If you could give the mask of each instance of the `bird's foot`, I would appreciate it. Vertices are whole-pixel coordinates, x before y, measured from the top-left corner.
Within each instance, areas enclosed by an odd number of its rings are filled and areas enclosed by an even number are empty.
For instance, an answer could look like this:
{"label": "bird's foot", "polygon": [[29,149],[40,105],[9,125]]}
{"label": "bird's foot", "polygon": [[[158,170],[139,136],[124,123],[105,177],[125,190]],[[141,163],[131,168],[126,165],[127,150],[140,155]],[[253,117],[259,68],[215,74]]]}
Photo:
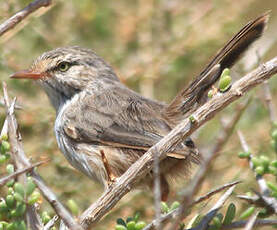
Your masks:
{"label": "bird's foot", "polygon": [[108,162],[104,152],[103,150],[100,150],[102,161],[106,171],[108,178],[107,183],[109,188],[110,187],[111,187],[113,183],[115,183],[117,179],[118,178],[114,175]]}

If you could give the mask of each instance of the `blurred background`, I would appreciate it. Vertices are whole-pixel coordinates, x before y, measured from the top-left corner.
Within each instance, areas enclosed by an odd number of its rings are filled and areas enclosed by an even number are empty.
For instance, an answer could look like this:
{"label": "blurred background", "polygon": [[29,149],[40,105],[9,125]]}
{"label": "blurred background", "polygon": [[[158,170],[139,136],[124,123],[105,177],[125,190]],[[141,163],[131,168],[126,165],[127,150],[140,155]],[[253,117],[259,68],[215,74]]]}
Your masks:
{"label": "blurred background", "polygon": [[[233,78],[238,78],[258,64],[257,55],[264,61],[277,55],[277,7],[276,0],[119,0],[115,1],[101,0],[69,0],[65,1],[53,0],[52,6],[38,10],[12,30],[0,38],[0,79],[7,82],[10,95],[16,96],[23,110],[16,111],[22,134],[25,151],[34,163],[42,159],[51,159],[47,165],[37,169],[47,183],[64,203],[69,199],[74,199],[82,211],[98,198],[103,190],[101,186],[91,181],[71,167],[58,149],[53,130],[55,114],[45,94],[34,82],[10,80],[9,75],[14,72],[28,67],[36,57],[48,50],[62,46],[77,45],[90,48],[112,65],[121,80],[131,88],[146,96],[168,102],[202,70],[214,54],[245,24],[266,11],[271,10],[271,16],[268,27],[263,38],[252,47],[252,51],[233,68],[232,73]],[[238,195],[256,187],[253,174],[249,169],[247,161],[238,158],[237,153],[242,150],[235,131],[229,142],[214,162],[198,196],[219,185],[239,179],[245,181],[235,189]],[[276,157],[270,145],[270,132],[271,126],[262,87],[258,87],[247,96],[252,95],[253,99],[237,126],[244,134],[254,154],[264,154],[272,158]],[[111,229],[115,224],[116,218],[129,216],[140,210],[143,220],[149,221],[154,217],[153,198],[151,191],[138,191],[129,192],[120,202],[94,229]],[[221,119],[228,120],[234,113],[235,105],[231,105],[209,122],[194,135],[194,139],[203,154],[211,148],[221,129]],[[26,0],[1,0],[0,5],[0,23],[31,2]],[[169,200],[178,200],[180,188],[185,187],[187,179],[175,186]],[[274,103],[277,96],[277,79],[271,79],[270,84]],[[206,206],[202,204],[195,209],[204,213],[212,202]],[[6,113],[2,107],[0,121],[2,126]],[[53,213],[47,203],[43,202],[44,208]]]}

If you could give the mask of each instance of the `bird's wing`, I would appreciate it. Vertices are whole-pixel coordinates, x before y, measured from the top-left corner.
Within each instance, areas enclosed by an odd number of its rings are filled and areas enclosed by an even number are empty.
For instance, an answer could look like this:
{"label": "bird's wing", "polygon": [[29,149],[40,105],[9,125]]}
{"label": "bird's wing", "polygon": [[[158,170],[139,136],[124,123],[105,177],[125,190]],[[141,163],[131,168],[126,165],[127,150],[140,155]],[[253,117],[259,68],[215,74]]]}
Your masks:
{"label": "bird's wing", "polygon": [[[158,106],[151,105],[148,100],[125,87],[119,84],[114,86],[101,92],[101,94],[88,94],[82,97],[82,99],[76,100],[74,105],[68,107],[64,113],[65,123],[63,126],[66,135],[78,142],[91,143],[110,146],[144,150],[148,149],[156,143],[172,129],[162,117]],[[192,151],[193,147],[187,147],[184,143],[175,149],[169,156],[177,158],[184,158]]]}

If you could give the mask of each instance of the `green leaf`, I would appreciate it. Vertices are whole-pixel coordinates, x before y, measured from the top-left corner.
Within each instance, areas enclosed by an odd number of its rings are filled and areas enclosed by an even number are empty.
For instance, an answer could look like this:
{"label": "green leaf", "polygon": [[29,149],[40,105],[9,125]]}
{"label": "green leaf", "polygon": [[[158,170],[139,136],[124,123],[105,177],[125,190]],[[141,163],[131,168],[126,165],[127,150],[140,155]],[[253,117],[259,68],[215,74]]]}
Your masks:
{"label": "green leaf", "polygon": [[131,222],[129,221],[133,221],[133,217],[129,217],[126,219],[126,223]]}
{"label": "green leaf", "polygon": [[169,212],[169,208],[167,204],[165,202],[161,202],[161,209],[162,213],[168,213]]}
{"label": "green leaf", "polygon": [[259,175],[263,175],[265,171],[265,170],[263,166],[259,166],[255,168],[255,172]]}
{"label": "green leaf", "polygon": [[24,187],[21,183],[17,182],[16,182],[13,187],[14,187],[14,191],[18,193],[19,193],[23,198],[25,194]]}
{"label": "green leaf", "polygon": [[260,158],[260,160],[264,168],[267,169],[270,163],[270,161],[268,157],[264,155],[261,155]]}
{"label": "green leaf", "polygon": [[130,221],[128,222],[127,223],[127,229],[130,230],[136,230],[135,224],[136,225],[135,221]]}
{"label": "green leaf", "polygon": [[245,219],[249,217],[254,213],[255,207],[252,206],[250,207],[243,212],[240,216],[239,219]]}
{"label": "green leaf", "polygon": [[116,225],[115,230],[127,230],[127,228],[125,226],[121,225]]}
{"label": "green leaf", "polygon": [[13,208],[13,207],[15,204],[15,199],[13,195],[7,195],[5,201],[6,199],[6,203],[9,208]]}
{"label": "green leaf", "polygon": [[40,193],[36,191],[35,191],[29,196],[28,200],[28,204],[31,205],[32,205],[38,201],[40,197]]}
{"label": "green leaf", "polygon": [[147,224],[143,221],[138,221],[140,222],[136,223],[135,228],[135,230],[139,230],[143,229],[146,225]]}
{"label": "green leaf", "polygon": [[27,178],[26,192],[27,196],[31,195],[34,191],[36,187],[36,184],[34,183],[32,178],[30,177]]}
{"label": "green leaf", "polygon": [[177,201],[174,201],[171,205],[169,211],[171,211],[177,209],[180,205],[181,204]]}
{"label": "green leaf", "polygon": [[252,156],[251,161],[253,164],[253,165],[255,168],[262,165],[262,163],[259,158],[255,157],[253,157]]}
{"label": "green leaf", "polygon": [[249,152],[240,152],[238,155],[238,157],[243,159],[244,158],[249,158],[251,153]]}
{"label": "green leaf", "polygon": [[48,223],[51,219],[51,218],[48,213],[49,212],[43,211],[45,212],[42,212],[41,218],[44,225]]}
{"label": "green leaf", "polygon": [[229,68],[225,68],[222,72],[220,78],[223,78],[230,75],[230,69]]}
{"label": "green leaf", "polygon": [[26,204],[22,203],[18,203],[20,204],[17,204],[15,211],[16,212],[16,216],[18,217],[23,216],[26,210]]}
{"label": "green leaf", "polygon": [[133,219],[134,219],[135,222],[139,222],[138,221],[140,217],[140,213],[139,212],[135,212],[137,213],[135,214]]}
{"label": "green leaf", "polygon": [[126,228],[126,223],[125,222],[122,218],[118,218],[117,220],[117,224],[120,225],[125,226]]}
{"label": "green leaf", "polygon": [[275,192],[277,192],[277,185],[276,185],[269,181],[267,181],[267,185],[269,188]]}
{"label": "green leaf", "polygon": [[234,220],[236,212],[236,207],[232,202],[228,207],[227,211],[226,212],[225,219],[224,217],[223,225],[227,225],[231,223],[232,223],[233,219]]}
{"label": "green leaf", "polygon": [[3,154],[7,152],[8,151],[10,151],[10,146],[9,142],[2,140],[1,147],[1,151]]}
{"label": "green leaf", "polygon": [[15,200],[18,202],[23,202],[23,198],[24,199],[20,193],[16,192],[15,191],[14,196]]}
{"label": "green leaf", "polygon": [[8,174],[10,174],[14,173],[14,165],[12,164],[8,164],[6,167],[6,172],[7,170]]}
{"label": "green leaf", "polygon": [[79,211],[79,208],[76,202],[72,199],[68,200],[67,204],[70,210],[74,215],[78,215]]}
{"label": "green leaf", "polygon": [[6,213],[8,211],[8,207],[5,201],[3,199],[0,203],[0,213]]}

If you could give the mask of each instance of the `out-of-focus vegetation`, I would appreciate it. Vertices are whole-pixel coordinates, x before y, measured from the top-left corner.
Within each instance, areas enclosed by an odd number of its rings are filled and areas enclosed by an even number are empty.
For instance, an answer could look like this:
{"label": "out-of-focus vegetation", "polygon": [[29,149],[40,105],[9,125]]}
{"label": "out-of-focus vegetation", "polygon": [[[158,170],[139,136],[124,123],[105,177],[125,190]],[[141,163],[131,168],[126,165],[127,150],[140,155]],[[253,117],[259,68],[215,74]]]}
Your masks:
{"label": "out-of-focus vegetation", "polygon": [[[177,92],[202,70],[210,57],[248,21],[268,10],[272,10],[269,26],[260,47],[265,47],[271,44],[269,50],[265,55],[266,59],[276,56],[277,50],[276,40],[277,8],[276,0],[182,0],[118,0],[114,1],[102,0],[70,0],[66,1],[54,0],[50,8],[39,10],[0,39],[0,79],[8,83],[10,94],[17,97],[24,110],[17,112],[26,152],[35,162],[47,158],[51,159],[49,164],[39,169],[41,175],[64,203],[73,198],[82,211],[102,193],[101,186],[91,181],[72,168],[66,161],[58,149],[53,132],[55,113],[43,92],[32,81],[15,81],[7,78],[12,72],[29,67],[34,58],[46,51],[60,46],[77,45],[91,48],[113,66],[122,81],[132,88],[146,96],[169,102]],[[237,136],[234,135],[214,163],[200,194],[218,185],[237,179],[247,179],[242,185],[238,186],[237,192],[244,192],[254,185],[254,180],[248,179],[252,173],[248,168],[248,164],[237,157],[240,147]],[[275,159],[270,144],[270,126],[268,113],[263,98],[262,87],[256,89],[254,99],[238,124],[255,153],[261,153]],[[134,191],[123,198],[110,215],[104,218],[96,229],[112,229],[115,225],[115,218],[131,216],[137,211],[141,211],[141,219],[152,220],[154,211],[151,192]],[[194,139],[203,154],[210,148],[219,131],[220,125],[219,119],[214,119],[198,132]],[[12,0],[8,1],[0,1],[0,21],[2,22],[31,1],[25,0]],[[244,73],[246,60],[233,69],[233,76],[239,76]],[[277,98],[277,79],[271,79],[270,84],[274,99]],[[232,113],[234,106],[230,106],[221,115],[228,120]],[[175,186],[176,190],[171,195],[171,200],[178,200],[178,189],[187,182]],[[2,125],[5,115],[3,109],[0,115]],[[51,208],[45,203],[45,209],[51,213]],[[207,208],[200,206],[198,211]]]}

